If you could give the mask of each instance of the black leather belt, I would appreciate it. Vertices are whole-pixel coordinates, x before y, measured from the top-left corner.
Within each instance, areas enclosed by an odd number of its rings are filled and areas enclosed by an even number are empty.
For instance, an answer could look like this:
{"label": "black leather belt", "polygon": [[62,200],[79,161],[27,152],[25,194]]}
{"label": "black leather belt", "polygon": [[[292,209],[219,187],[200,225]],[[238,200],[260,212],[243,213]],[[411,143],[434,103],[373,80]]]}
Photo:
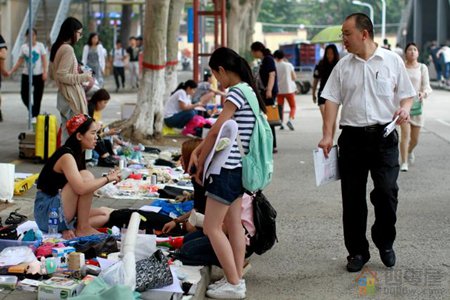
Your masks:
{"label": "black leather belt", "polygon": [[364,133],[362,132],[370,133],[374,133],[383,131],[384,127],[388,124],[380,125],[382,124],[373,124],[375,125],[371,125],[363,127],[345,126],[340,126],[339,128],[343,130],[346,130],[355,132],[359,132]]}

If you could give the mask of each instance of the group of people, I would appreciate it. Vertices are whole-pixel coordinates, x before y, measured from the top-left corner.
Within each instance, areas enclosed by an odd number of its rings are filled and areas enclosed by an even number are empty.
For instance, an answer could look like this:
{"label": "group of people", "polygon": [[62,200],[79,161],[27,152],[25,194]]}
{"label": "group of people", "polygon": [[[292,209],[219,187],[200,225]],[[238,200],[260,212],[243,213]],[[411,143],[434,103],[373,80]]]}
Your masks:
{"label": "group of people", "polygon": [[[414,115],[414,97],[419,107],[430,92],[427,68],[417,62],[418,50],[415,44],[408,44],[405,50],[405,62],[394,52],[382,48],[374,42],[373,24],[366,14],[356,13],[347,17],[342,25],[343,43],[349,53],[340,60],[336,47],[330,44],[326,49],[324,58],[316,68],[313,99],[320,105],[323,118],[323,136],[319,143],[326,157],[333,145],[339,106],[342,106],[339,127],[342,131],[338,139],[343,208],[344,240],[348,252],[347,269],[350,273],[360,271],[370,258],[369,243],[366,237],[367,216],[366,185],[369,171],[374,182],[374,189],[369,196],[375,208],[375,222],[372,227],[372,239],[378,249],[381,260],[389,268],[397,263],[394,248],[396,215],[398,196],[397,178],[408,156],[410,161],[414,160],[413,152],[423,120],[420,114]],[[241,208],[243,192],[241,156],[236,140],[218,175],[213,175],[203,180],[206,158],[213,149],[215,141],[223,124],[231,118],[236,121],[244,152],[247,153],[256,118],[249,103],[257,103],[261,111],[266,111],[266,106],[278,104],[282,107],[285,97],[292,109],[287,125],[290,129],[296,112],[291,81],[295,80],[293,69],[283,62],[283,52],[277,52],[272,56],[261,42],[251,44],[252,55],[262,60],[256,79],[253,74],[248,62],[231,49],[222,47],[214,51],[208,63],[212,73],[224,89],[228,89],[221,113],[204,140],[197,145],[184,165],[197,184],[204,187],[206,197],[204,230],[225,273],[224,280],[208,287],[207,297],[243,299],[247,293],[243,272],[245,249],[245,239],[241,223]],[[91,207],[94,191],[107,183],[121,181],[120,172],[112,168],[105,177],[95,178],[86,168],[84,151],[95,147],[98,142],[98,123],[90,116],[83,84],[92,80],[92,71],[79,72],[73,46],[82,36],[82,24],[74,18],[69,17],[64,22],[50,53],[49,75],[58,85],[57,103],[64,126],[64,145],[55,152],[45,165],[39,177],[35,206],[35,219],[41,229],[47,229],[48,214],[53,207],[59,209],[62,222],[58,226],[65,238],[95,234],[99,223],[104,224],[107,212]],[[197,83],[189,80],[180,85],[168,101],[164,122],[169,126],[180,126],[192,115],[194,107],[205,105],[216,92],[210,89],[196,98]],[[402,129],[402,165],[399,164],[399,136],[395,130],[385,138],[382,134],[385,126],[394,120]],[[276,153],[275,129],[272,125],[274,140],[273,148]],[[314,94],[321,80],[318,97]],[[4,46],[0,38],[0,54]],[[199,99],[194,103],[191,97]]]}
{"label": "group of people", "polygon": [[445,45],[441,45],[439,48],[437,41],[432,41],[430,48],[430,55],[436,71],[436,78],[440,83],[441,85],[445,85],[450,86],[450,49],[449,44]]}

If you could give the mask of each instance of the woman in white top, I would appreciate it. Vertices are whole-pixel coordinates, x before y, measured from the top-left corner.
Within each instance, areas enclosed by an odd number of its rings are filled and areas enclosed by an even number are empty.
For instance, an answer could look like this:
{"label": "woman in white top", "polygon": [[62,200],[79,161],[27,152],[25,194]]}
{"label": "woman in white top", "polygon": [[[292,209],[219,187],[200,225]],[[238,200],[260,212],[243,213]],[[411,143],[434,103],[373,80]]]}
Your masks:
{"label": "woman in white top", "polygon": [[180,83],[175,91],[171,95],[169,99],[165,105],[164,112],[164,121],[165,125],[169,127],[182,128],[196,115],[194,108],[200,106],[204,106],[205,104],[202,100],[192,105],[191,97],[195,94],[197,86],[196,82],[192,80],[188,80],[185,82]]}
{"label": "woman in white top", "polygon": [[88,67],[92,69],[93,77],[97,80],[99,87],[103,87],[104,82],[103,75],[105,71],[105,61],[107,54],[107,52],[100,42],[99,37],[97,33],[90,33],[88,40],[87,45],[85,45],[83,49],[82,60],[83,65]]}
{"label": "woman in white top", "polygon": [[414,99],[414,103],[410,113],[410,119],[409,123],[403,123],[401,126],[401,141],[400,145],[401,163],[401,171],[405,172],[408,171],[408,163],[413,164],[415,160],[415,156],[413,150],[417,146],[421,127],[424,125],[424,119],[422,113],[422,109],[423,101],[432,91],[429,80],[429,74],[426,65],[418,62],[419,51],[415,43],[409,43],[405,49],[405,65],[410,79],[417,93],[416,97]]}
{"label": "woman in white top", "polygon": [[[32,117],[36,117],[40,114],[40,109],[44,88],[44,83],[47,78],[47,53],[43,44],[36,39],[37,33],[36,29],[32,27],[32,55],[31,59],[32,65],[32,74],[33,96]],[[28,37],[29,31],[27,28],[26,35],[26,42],[21,46],[19,58],[14,66],[8,73],[11,74],[15,72],[25,62],[27,63],[22,70],[21,91],[21,97],[24,104],[29,109],[29,76],[28,72],[29,50]]]}

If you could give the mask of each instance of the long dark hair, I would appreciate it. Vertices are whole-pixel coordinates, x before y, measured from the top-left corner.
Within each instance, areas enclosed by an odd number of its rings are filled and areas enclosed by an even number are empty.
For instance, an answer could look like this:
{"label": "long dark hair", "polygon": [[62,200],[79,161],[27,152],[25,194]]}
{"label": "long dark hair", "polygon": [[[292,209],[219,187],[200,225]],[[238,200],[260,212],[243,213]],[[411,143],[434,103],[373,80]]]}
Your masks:
{"label": "long dark hair", "polygon": [[224,70],[232,72],[238,75],[242,81],[250,85],[257,97],[260,109],[264,112],[266,112],[265,104],[257,89],[254,77],[250,67],[247,61],[234,51],[231,48],[222,47],[215,50],[212,54],[209,61],[209,67],[213,70],[217,72],[219,71],[219,67],[222,67]]}
{"label": "long dark hair", "polygon": [[[338,62],[340,58],[340,57],[339,53],[335,44],[328,44],[325,49],[323,58],[322,59],[319,63],[320,64],[324,67],[334,67]],[[330,63],[327,57],[327,52],[330,48],[333,52],[334,56],[332,63],[331,61]]]}
{"label": "long dark hair", "polygon": [[99,33],[94,32],[92,34],[91,32],[88,38],[87,45],[89,46],[93,46],[92,40],[95,36],[99,37],[97,44],[97,45],[100,44],[100,38],[98,34]]}
{"label": "long dark hair", "polygon": [[271,53],[270,49],[266,48],[264,44],[258,41],[255,42],[250,45],[251,51],[261,51],[263,54],[263,56],[271,55]]}
{"label": "long dark hair", "polygon": [[89,116],[93,117],[94,112],[96,108],[97,103],[100,101],[106,100],[110,100],[110,95],[106,89],[102,88],[101,88],[94,93],[91,98],[88,102],[88,112]]}
{"label": "long dark hair", "polygon": [[84,152],[81,147],[81,145],[80,141],[76,138],[77,133],[81,133],[83,135],[88,131],[91,125],[94,121],[91,117],[87,116],[87,120],[77,128],[77,130],[71,134],[67,140],[64,145],[64,147],[71,149],[79,170],[83,170],[86,169],[85,153]]}
{"label": "long dark hair", "polygon": [[185,82],[181,82],[177,87],[171,94],[172,95],[177,91],[181,89],[186,90],[189,86],[189,88],[193,89],[197,88],[198,85],[197,84],[194,80],[188,80]]}
{"label": "long dark hair", "polygon": [[60,46],[65,42],[69,40],[70,40],[70,44],[73,46],[77,41],[76,35],[76,31],[83,28],[83,26],[81,22],[75,18],[73,17],[68,17],[62,24],[58,35],[56,40],[52,46],[51,49],[50,57],[50,61],[53,62],[56,54]]}

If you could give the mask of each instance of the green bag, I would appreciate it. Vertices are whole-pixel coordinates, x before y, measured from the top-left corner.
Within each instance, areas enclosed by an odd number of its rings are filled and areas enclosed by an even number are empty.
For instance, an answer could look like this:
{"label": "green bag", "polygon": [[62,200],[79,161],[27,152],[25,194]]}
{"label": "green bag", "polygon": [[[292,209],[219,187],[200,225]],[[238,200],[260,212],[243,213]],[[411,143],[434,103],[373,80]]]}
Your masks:
{"label": "green bag", "polygon": [[413,100],[413,104],[410,111],[410,115],[413,116],[421,115],[422,113],[422,101],[419,100],[418,96],[415,96]]}

